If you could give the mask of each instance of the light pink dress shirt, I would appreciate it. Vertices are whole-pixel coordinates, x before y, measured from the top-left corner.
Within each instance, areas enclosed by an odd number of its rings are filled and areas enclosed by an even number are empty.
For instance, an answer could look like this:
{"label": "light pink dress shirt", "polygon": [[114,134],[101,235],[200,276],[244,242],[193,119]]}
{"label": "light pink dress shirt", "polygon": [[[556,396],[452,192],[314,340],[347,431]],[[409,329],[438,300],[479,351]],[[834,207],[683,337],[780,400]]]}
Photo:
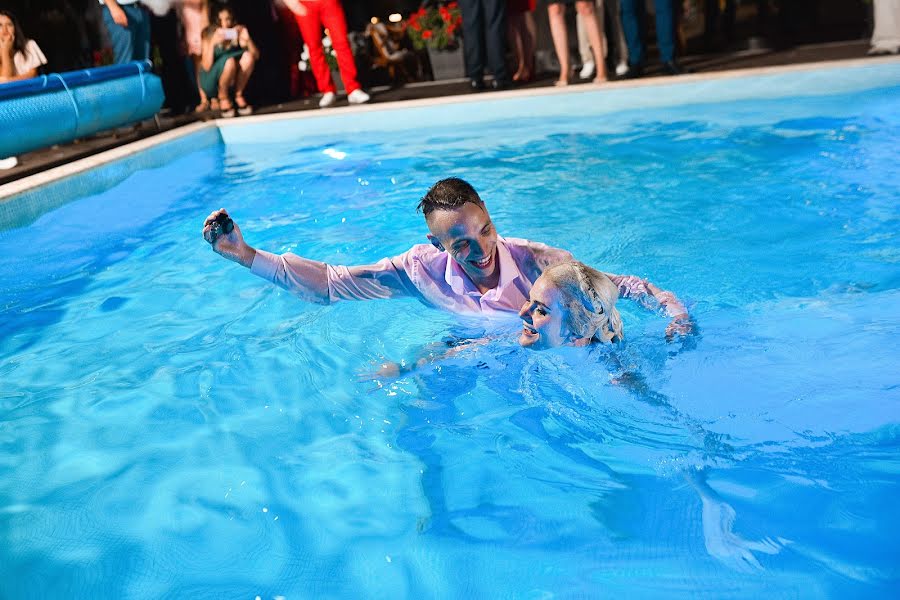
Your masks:
{"label": "light pink dress shirt", "polygon": [[[515,238],[498,237],[497,249],[500,271],[499,286],[482,294],[458,264],[446,253],[429,244],[417,245],[399,256],[383,259],[372,265],[356,266],[332,265],[304,258],[291,253],[280,255],[258,250],[251,266],[251,272],[289,291],[306,301],[325,304],[341,300],[358,300],[413,297],[427,305],[458,313],[478,313],[482,314],[517,313],[527,299],[531,286],[545,269],[555,264],[573,260],[571,253],[536,242]],[[683,306],[673,294],[659,289],[649,282],[634,276],[607,274],[619,290],[620,297],[630,298],[650,309],[663,307],[670,316],[676,317],[687,313]]]}
{"label": "light pink dress shirt", "polygon": [[459,313],[515,313],[523,306],[533,283],[548,266],[573,259],[569,252],[522,239],[497,237],[497,252],[500,276],[498,286],[482,294],[458,264],[446,253],[429,244],[417,245],[399,256],[383,259],[372,265],[347,267],[309,260],[290,253],[278,255],[258,250],[251,266],[251,272],[297,295],[307,301],[327,304],[339,300],[358,300],[403,297],[414,297],[427,305]]}

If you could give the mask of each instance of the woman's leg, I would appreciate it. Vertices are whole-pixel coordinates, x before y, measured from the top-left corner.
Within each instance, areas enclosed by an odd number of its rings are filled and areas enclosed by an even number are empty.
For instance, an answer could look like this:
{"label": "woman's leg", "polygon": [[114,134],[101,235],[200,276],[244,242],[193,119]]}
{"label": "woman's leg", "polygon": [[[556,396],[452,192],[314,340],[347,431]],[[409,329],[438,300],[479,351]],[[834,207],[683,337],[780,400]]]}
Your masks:
{"label": "woman's leg", "polygon": [[518,81],[524,78],[526,71],[524,41],[523,36],[528,33],[525,30],[524,16],[522,12],[512,11],[507,14],[510,46],[514,51],[517,63],[517,69],[512,77],[513,81]]}
{"label": "woman's leg", "polygon": [[598,83],[607,80],[603,50],[605,43],[603,33],[600,31],[593,0],[578,0],[576,3],[576,10],[582,15],[594,57],[596,68],[596,76],[594,81]]}
{"label": "woman's leg", "polygon": [[218,97],[221,109],[224,111],[230,110],[232,107],[230,99],[230,92],[235,80],[237,72],[237,65],[236,60],[232,57],[225,61],[223,70],[218,82]]}
{"label": "woman's leg", "polygon": [[200,104],[195,108],[196,112],[200,112],[208,110],[210,106],[209,104],[210,100],[207,96],[200,83],[201,56],[199,55],[192,54],[191,57],[194,67],[194,75],[195,85],[200,98]]}
{"label": "woman's leg", "polygon": [[[236,99],[243,96],[243,92],[252,74],[255,67],[255,57],[249,52],[244,52],[241,56],[238,65],[238,72],[236,77],[235,90]],[[238,99],[238,105],[241,106],[242,102]]]}
{"label": "woman's leg", "polygon": [[524,14],[524,20],[527,33],[526,42],[527,40],[527,46],[525,54],[526,57],[529,76],[533,77],[535,74],[535,49],[537,36],[536,25],[533,14],[529,11]]}
{"label": "woman's leg", "polygon": [[570,70],[568,43],[565,19],[565,5],[560,3],[552,3],[547,5],[548,11],[548,15],[552,38],[560,66],[560,74],[556,85],[568,85]]}

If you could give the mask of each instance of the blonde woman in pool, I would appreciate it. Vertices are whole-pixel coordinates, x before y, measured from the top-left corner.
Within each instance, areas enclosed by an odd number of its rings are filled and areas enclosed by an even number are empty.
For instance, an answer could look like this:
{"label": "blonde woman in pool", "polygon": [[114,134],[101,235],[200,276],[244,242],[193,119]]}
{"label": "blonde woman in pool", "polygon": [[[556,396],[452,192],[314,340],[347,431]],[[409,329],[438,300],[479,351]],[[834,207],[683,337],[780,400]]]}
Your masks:
{"label": "blonde woman in pool", "polygon": [[618,288],[605,274],[577,261],[571,261],[556,265],[544,271],[530,290],[529,297],[518,314],[523,320],[523,329],[518,339],[521,346],[535,349],[543,349],[566,345],[585,346],[595,343],[617,343],[623,338],[621,318],[615,304],[619,294]]}
{"label": "blonde woman in pool", "polygon": [[[566,262],[545,270],[532,287],[528,300],[519,313],[523,320],[523,329],[518,342],[524,347],[539,349],[567,346],[575,347],[618,342],[623,338],[621,318],[615,306],[618,289],[605,274],[579,262]],[[707,469],[690,467],[684,473],[685,479],[699,495],[702,503],[701,519],[705,545],[709,554],[724,564],[739,571],[764,570],[754,553],[777,554],[788,541],[781,539],[748,540],[733,531],[736,512],[707,482]],[[640,378],[619,379],[639,398],[651,404],[668,408],[686,424],[707,438],[705,430],[691,419],[682,416],[663,396],[653,393]]]}
{"label": "blonde woman in pool", "polygon": [[[617,343],[623,340],[622,322],[615,304],[620,291],[607,275],[576,260],[555,265],[545,270],[531,288],[528,299],[518,314],[523,318],[523,328],[518,340],[521,346],[537,350],[564,347],[585,347]],[[690,466],[683,473],[685,480],[698,494],[702,503],[701,520],[705,545],[710,555],[729,567],[741,571],[764,570],[755,553],[777,554],[788,541],[780,538],[765,538],[757,541],[745,539],[733,530],[737,512],[707,483],[707,468]],[[638,374],[625,373],[613,381],[624,386],[642,402],[665,409],[703,440],[711,438],[703,426],[677,410],[666,397],[651,390]],[[440,358],[449,358],[466,347],[459,346],[444,353]],[[433,359],[421,359],[406,371],[425,366]],[[726,446],[720,450],[726,457],[729,453]],[[390,374],[397,375],[402,370],[394,368]]]}

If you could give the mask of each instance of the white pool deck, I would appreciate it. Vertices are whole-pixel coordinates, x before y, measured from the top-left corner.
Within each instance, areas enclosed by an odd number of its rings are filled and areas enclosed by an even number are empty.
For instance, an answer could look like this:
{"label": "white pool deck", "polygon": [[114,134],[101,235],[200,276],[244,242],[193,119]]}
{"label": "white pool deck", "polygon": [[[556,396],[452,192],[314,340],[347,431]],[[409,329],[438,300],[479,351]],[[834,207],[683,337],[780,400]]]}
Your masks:
{"label": "white pool deck", "polygon": [[312,135],[345,131],[393,131],[430,125],[435,122],[435,107],[440,107],[440,121],[463,124],[532,116],[570,116],[580,114],[600,114],[628,110],[703,103],[834,94],[900,85],[900,56],[883,57],[693,74],[676,77],[662,77],[559,88],[548,87],[341,107],[319,111],[310,110],[218,120],[188,125],[91,156],[0,186],[0,206],[24,195],[34,198],[40,187],[71,180],[74,188],[96,187],[77,185],[75,176],[163,145],[197,134],[199,146],[207,143],[242,144],[285,142]]}

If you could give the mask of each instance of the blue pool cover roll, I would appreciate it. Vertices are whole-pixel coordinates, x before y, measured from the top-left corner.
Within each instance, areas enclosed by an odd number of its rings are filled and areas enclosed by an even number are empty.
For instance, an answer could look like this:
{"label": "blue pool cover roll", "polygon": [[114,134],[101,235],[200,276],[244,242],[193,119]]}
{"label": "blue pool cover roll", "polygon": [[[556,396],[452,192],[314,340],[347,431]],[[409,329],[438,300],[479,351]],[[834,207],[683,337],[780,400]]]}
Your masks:
{"label": "blue pool cover roll", "polygon": [[44,76],[0,85],[0,158],[15,155],[86,136],[108,129],[122,126],[153,117],[160,109],[165,98],[159,78],[151,73],[150,61],[137,61],[131,63]]}

